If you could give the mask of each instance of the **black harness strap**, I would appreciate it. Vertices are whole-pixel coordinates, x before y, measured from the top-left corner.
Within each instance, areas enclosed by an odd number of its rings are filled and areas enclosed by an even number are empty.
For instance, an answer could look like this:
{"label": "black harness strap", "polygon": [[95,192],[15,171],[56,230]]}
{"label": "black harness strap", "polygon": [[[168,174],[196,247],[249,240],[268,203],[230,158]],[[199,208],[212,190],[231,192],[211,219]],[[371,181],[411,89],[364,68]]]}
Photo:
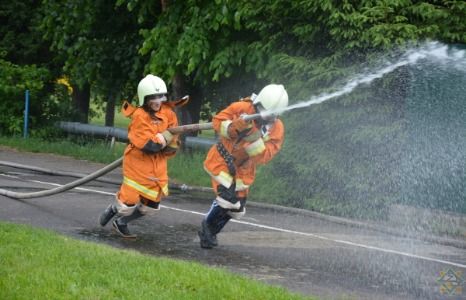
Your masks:
{"label": "black harness strap", "polygon": [[236,174],[236,169],[234,165],[234,157],[232,156],[221,142],[217,142],[216,147],[218,151],[225,161],[227,165],[230,175],[232,175],[234,177]]}

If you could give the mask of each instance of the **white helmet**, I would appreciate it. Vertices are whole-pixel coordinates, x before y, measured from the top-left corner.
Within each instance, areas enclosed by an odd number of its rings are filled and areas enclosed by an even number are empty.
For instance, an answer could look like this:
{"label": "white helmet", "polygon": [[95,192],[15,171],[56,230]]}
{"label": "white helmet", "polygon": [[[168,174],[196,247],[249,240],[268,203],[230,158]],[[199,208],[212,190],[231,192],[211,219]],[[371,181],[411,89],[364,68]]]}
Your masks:
{"label": "white helmet", "polygon": [[162,95],[167,94],[167,88],[165,82],[160,78],[151,74],[149,74],[140,81],[137,89],[139,104],[141,107],[144,103],[144,98],[149,95]]}
{"label": "white helmet", "polygon": [[283,85],[271,84],[264,87],[260,92],[253,100],[253,104],[261,104],[264,109],[268,111],[276,111],[280,112],[280,111],[288,106],[288,95]]}

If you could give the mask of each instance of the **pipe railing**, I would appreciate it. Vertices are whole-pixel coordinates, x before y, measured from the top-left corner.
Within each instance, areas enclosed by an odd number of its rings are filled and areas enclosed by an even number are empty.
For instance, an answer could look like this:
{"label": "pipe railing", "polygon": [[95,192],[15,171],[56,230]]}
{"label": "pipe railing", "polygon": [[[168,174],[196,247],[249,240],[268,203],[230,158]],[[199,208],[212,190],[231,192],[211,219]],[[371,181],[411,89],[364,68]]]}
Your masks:
{"label": "pipe railing", "polygon": [[[76,134],[82,134],[104,138],[114,138],[119,141],[124,142],[128,142],[128,134],[126,129],[106,126],[93,125],[74,122],[66,122],[62,121],[57,123],[57,127],[58,127],[66,132]],[[217,142],[215,139],[189,136],[184,136],[184,147],[197,148],[207,149]],[[175,127],[172,133],[180,133],[211,129],[212,127],[211,123],[204,123],[200,124],[193,124]]]}

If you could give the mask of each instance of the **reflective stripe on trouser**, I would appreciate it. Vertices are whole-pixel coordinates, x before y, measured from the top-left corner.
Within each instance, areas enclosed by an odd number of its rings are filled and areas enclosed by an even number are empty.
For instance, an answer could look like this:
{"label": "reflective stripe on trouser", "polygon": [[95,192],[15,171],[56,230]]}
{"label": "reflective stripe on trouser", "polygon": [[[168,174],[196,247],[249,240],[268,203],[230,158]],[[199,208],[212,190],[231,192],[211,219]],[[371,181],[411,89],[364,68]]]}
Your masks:
{"label": "reflective stripe on trouser", "polygon": [[240,205],[241,205],[239,201],[237,201],[234,203],[225,199],[220,196],[217,196],[215,200],[219,206],[225,209],[240,209]]}
{"label": "reflective stripe on trouser", "polygon": [[125,176],[123,180],[123,183],[120,189],[120,200],[126,204],[138,204],[140,201],[140,197],[146,198],[155,202],[159,202],[163,192],[166,196],[168,193],[168,185],[165,185],[162,190],[156,183],[153,187],[149,188]]}

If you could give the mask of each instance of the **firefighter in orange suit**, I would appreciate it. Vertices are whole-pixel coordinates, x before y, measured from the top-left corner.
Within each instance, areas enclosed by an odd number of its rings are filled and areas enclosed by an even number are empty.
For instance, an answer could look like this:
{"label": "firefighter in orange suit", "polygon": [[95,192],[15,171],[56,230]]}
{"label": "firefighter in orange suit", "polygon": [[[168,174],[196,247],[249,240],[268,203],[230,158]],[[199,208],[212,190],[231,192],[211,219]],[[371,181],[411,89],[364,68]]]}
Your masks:
{"label": "firefighter in orange suit", "polygon": [[[264,87],[258,95],[253,95],[233,103],[213,118],[213,127],[220,137],[220,141],[210,149],[204,162],[204,168],[211,177],[212,184],[216,194],[216,198],[201,224],[201,229],[198,233],[200,238],[200,244],[202,248],[211,248],[218,245],[216,236],[231,218],[239,219],[246,213],[245,205],[249,189],[255,178],[256,165],[268,163],[280,150],[284,139],[284,124],[276,117],[276,113],[272,115],[264,112],[281,112],[288,104],[288,95],[283,85],[271,84]],[[262,114],[263,117],[249,122],[245,121],[241,115]]]}
{"label": "firefighter in orange suit", "polygon": [[99,219],[101,226],[105,226],[112,218],[116,217],[112,223],[116,231],[125,238],[136,238],[128,229],[127,223],[143,216],[153,214],[160,210],[159,204],[162,196],[168,195],[167,159],[175,155],[177,148],[177,137],[173,135],[166,129],[177,126],[177,118],[171,106],[167,104],[167,88],[165,82],[159,77],[152,75],[148,75],[138,83],[138,93],[139,107],[135,107],[126,102],[122,109],[123,114],[131,119],[128,129],[128,137],[130,142],[124,151],[123,168],[123,182],[116,196],[116,202],[108,206]]}

